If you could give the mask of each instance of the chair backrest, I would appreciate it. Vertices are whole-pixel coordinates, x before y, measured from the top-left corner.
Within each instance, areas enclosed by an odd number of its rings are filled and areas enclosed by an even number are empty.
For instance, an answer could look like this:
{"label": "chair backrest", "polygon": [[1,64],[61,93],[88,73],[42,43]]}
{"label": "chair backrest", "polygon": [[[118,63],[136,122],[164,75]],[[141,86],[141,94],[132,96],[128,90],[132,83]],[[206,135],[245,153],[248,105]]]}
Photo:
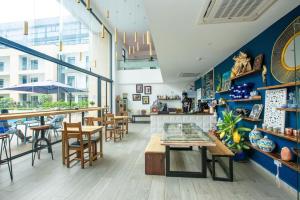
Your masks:
{"label": "chair backrest", "polygon": [[76,123],[68,123],[64,122],[64,135],[66,140],[74,138],[79,140],[82,141],[83,139],[82,127],[80,122]]}
{"label": "chair backrest", "polygon": [[103,122],[103,118],[99,117],[86,117],[85,120],[86,125],[92,126],[97,125],[101,125]]}
{"label": "chair backrest", "polygon": [[128,116],[128,112],[124,111],[120,112],[116,115],[121,116]]}
{"label": "chair backrest", "polygon": [[111,113],[107,113],[105,116],[105,120],[104,121],[106,126],[109,125],[114,125],[115,123],[114,116],[115,115]]}

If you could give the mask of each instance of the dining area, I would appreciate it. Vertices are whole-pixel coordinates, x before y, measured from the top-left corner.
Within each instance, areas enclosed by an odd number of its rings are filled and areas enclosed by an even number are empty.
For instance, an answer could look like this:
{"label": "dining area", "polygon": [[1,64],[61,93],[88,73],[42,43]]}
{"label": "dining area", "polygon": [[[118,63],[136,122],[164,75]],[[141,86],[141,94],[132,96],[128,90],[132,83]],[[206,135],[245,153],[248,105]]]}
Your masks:
{"label": "dining area", "polygon": [[[14,181],[13,163],[20,158],[31,155],[31,166],[36,167],[37,163],[43,162],[46,159],[55,162],[61,157],[62,163],[66,168],[70,168],[80,166],[81,169],[93,166],[93,163],[104,157],[103,142],[110,143],[120,142],[128,133],[128,117],[127,113],[122,113],[114,114],[107,112],[109,108],[103,107],[89,107],[89,108],[54,110],[37,111],[17,113],[4,113],[0,115],[0,127],[2,132],[0,136],[1,149],[0,154],[0,165],[6,165],[10,176],[10,180]],[[61,145],[61,152],[58,152],[61,156],[57,155],[57,151],[53,150],[57,145]],[[12,121],[19,123],[17,127],[13,127],[10,125]],[[21,134],[24,139],[19,143],[18,139]],[[28,123],[29,119],[35,119],[32,123]],[[43,154],[43,159],[41,158]]]}

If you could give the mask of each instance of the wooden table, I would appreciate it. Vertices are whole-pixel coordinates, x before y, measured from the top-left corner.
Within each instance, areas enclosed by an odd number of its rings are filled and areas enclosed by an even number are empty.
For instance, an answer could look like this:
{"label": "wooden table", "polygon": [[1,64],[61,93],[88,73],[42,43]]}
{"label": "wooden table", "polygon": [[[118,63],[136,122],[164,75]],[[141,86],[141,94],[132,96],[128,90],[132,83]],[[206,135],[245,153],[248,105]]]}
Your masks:
{"label": "wooden table", "polygon": [[[88,139],[89,157],[89,164],[91,167],[93,159],[94,160],[97,159],[98,156],[103,157],[103,144],[102,129],[105,127],[103,126],[82,126],[82,133],[86,135]],[[98,152],[94,155],[91,154],[91,136],[97,133],[98,131],[100,138],[100,150],[99,154]],[[66,156],[65,158],[66,152],[66,148],[65,147],[66,143],[65,138],[65,134],[63,130],[62,145],[62,161],[65,166],[65,164]],[[67,129],[70,130],[72,129]]]}
{"label": "wooden table", "polygon": [[132,115],[132,123],[150,123],[150,120],[148,121],[136,121],[136,118],[149,118],[150,119],[150,115],[144,114],[146,115]]}
{"label": "wooden table", "polygon": [[114,118],[118,123],[118,121],[122,121],[122,132],[124,132],[124,123],[125,125],[125,133],[128,134],[128,121],[129,117],[127,116],[114,116]]}

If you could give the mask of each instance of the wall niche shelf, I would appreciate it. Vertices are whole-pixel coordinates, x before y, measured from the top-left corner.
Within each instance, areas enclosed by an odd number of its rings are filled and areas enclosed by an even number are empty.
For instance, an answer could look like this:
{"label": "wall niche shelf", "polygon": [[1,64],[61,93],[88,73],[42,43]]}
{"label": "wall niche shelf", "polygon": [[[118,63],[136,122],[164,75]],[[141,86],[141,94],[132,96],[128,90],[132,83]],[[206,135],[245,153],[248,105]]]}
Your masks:
{"label": "wall niche shelf", "polygon": [[293,170],[300,172],[300,167],[297,163],[289,161],[284,161],[280,159],[280,155],[279,154],[266,152],[263,151],[257,147],[254,146],[249,143],[248,142],[248,146],[253,149],[260,152],[269,157],[273,159],[273,160],[277,160],[283,164],[284,165],[288,167]]}
{"label": "wall niche shelf", "polygon": [[276,85],[270,86],[257,88],[257,90],[263,90],[276,89],[290,87],[296,86],[300,85],[300,81],[296,81],[298,82],[292,82]]}
{"label": "wall niche shelf", "polygon": [[268,134],[273,135],[277,137],[279,137],[290,141],[297,142],[297,137],[293,136],[284,135],[283,133],[276,133],[273,131],[266,130],[261,128],[257,128],[257,130]]}
{"label": "wall niche shelf", "polygon": [[300,112],[300,108],[277,108],[277,110],[285,111],[290,112]]}
{"label": "wall niche shelf", "polygon": [[257,73],[258,72],[262,70],[260,69],[258,70],[252,70],[248,72],[241,74],[235,77],[230,79],[232,81],[240,78],[251,74]]}
{"label": "wall niche shelf", "polygon": [[263,120],[261,119],[256,119],[248,117],[242,117],[243,120],[253,122],[260,122]]}
{"label": "wall niche shelf", "polygon": [[257,101],[261,100],[261,96],[254,96],[248,99],[237,99],[229,100],[226,102],[244,102],[253,101]]}

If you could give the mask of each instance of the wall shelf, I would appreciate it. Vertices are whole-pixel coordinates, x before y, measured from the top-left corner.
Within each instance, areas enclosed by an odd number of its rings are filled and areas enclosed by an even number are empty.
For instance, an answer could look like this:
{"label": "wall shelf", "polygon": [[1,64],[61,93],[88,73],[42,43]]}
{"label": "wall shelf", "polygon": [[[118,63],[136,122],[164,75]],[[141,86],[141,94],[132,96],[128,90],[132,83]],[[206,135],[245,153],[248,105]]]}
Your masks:
{"label": "wall shelf", "polygon": [[229,90],[221,90],[223,91],[218,91],[216,92],[217,94],[228,93],[231,91]]}
{"label": "wall shelf", "polygon": [[268,134],[273,135],[277,137],[279,137],[290,141],[297,142],[297,137],[293,136],[284,135],[283,133],[276,133],[273,131],[266,130],[261,128],[257,128],[257,130]]}
{"label": "wall shelf", "polygon": [[262,70],[260,69],[258,70],[252,70],[248,72],[244,73],[233,78],[231,78],[231,82],[232,81],[245,76],[256,73]]}
{"label": "wall shelf", "polygon": [[237,99],[229,100],[226,102],[244,102],[253,101],[257,101],[261,100],[261,96],[254,96],[248,99]]}
{"label": "wall shelf", "polygon": [[290,87],[296,86],[300,85],[300,81],[296,82],[292,82],[276,85],[270,86],[257,88],[257,90],[263,90],[276,89]]}
{"label": "wall shelf", "polygon": [[242,117],[243,120],[253,122],[260,122],[263,120],[261,119],[256,119],[248,117]]}
{"label": "wall shelf", "polygon": [[263,151],[257,147],[254,146],[249,143],[248,142],[248,146],[253,149],[260,152],[269,157],[275,160],[277,160],[283,164],[284,165],[288,167],[293,170],[300,172],[300,167],[297,163],[289,161],[284,161],[280,159],[280,155],[279,154],[266,152]]}
{"label": "wall shelf", "polygon": [[285,111],[290,112],[300,112],[300,108],[277,108],[277,110]]}

